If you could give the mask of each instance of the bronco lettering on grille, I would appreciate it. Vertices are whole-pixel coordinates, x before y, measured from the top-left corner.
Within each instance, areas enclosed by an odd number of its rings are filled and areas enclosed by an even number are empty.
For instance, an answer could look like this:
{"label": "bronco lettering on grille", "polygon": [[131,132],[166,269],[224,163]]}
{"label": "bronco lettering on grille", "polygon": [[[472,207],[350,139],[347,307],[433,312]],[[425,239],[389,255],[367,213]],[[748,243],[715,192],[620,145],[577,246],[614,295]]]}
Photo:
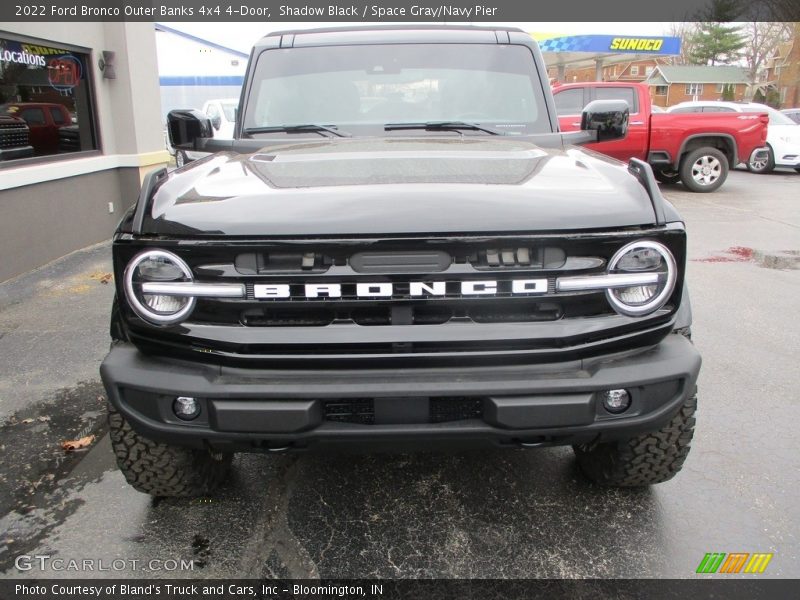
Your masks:
{"label": "bronco lettering on grille", "polygon": [[398,285],[388,282],[354,283],[336,283],[258,284],[254,285],[254,297],[258,299],[323,298],[340,298],[345,297],[368,298],[391,298],[395,297],[410,298],[460,296],[526,295],[543,294],[548,290],[548,279],[514,279],[501,281],[495,280],[443,281],[426,282],[420,281],[411,281],[399,292]]}

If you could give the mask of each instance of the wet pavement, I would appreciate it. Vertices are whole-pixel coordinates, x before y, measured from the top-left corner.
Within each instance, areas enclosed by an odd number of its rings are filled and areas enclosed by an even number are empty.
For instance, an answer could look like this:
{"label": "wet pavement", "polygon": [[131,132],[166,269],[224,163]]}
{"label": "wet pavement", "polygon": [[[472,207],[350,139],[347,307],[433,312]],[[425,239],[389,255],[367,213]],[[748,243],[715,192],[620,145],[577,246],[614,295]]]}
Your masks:
{"label": "wet pavement", "polygon": [[[771,552],[775,554],[763,577],[800,577],[800,459],[797,452],[800,328],[797,324],[800,270],[766,268],[757,256],[800,250],[800,175],[788,170],[761,177],[737,170],[717,194],[690,194],[679,185],[663,188],[685,217],[690,237],[688,273],[695,315],[694,340],[705,358],[700,378],[698,424],[693,448],[682,472],[672,481],[644,490],[609,490],[590,485],[578,474],[570,448],[415,454],[237,455],[229,483],[215,497],[190,500],[152,499],[129,488],[114,465],[102,412],[103,398],[96,369],[107,348],[107,314],[114,289],[102,280],[110,270],[108,246],[98,246],[0,287],[0,572],[13,577],[41,577],[40,570],[16,571],[13,560],[20,555],[48,555],[59,559],[95,559],[95,571],[49,573],[60,576],[207,577],[691,577],[705,552]],[[87,435],[97,436],[89,449],[65,454],[59,443]],[[173,568],[182,561],[194,564],[191,571]]]}

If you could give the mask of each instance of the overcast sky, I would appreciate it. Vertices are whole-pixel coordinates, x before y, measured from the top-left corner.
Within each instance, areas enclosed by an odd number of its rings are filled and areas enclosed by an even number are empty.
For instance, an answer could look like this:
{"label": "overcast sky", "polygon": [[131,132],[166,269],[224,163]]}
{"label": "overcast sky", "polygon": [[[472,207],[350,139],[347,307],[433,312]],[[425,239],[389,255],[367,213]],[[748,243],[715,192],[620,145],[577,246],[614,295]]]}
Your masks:
{"label": "overcast sky", "polygon": [[[323,27],[354,25],[365,26],[369,25],[388,24],[363,22],[351,23],[315,22],[206,23],[184,22],[164,22],[167,26],[242,52],[248,53],[256,41],[271,31],[290,29],[308,29]],[[514,26],[530,32],[555,33],[568,35],[589,34],[650,35],[655,36],[665,34],[669,24],[661,22],[623,23],[600,22],[588,23],[529,22],[519,23],[486,23],[476,22],[472,25],[501,26]],[[448,24],[463,24],[452,22]]]}

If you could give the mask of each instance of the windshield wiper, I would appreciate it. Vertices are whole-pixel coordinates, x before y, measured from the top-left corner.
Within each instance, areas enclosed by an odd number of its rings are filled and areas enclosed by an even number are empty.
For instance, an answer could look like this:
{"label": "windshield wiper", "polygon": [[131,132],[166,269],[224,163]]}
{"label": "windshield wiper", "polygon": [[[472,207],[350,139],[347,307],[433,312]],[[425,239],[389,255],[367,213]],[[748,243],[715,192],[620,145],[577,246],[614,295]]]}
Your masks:
{"label": "windshield wiper", "polygon": [[319,133],[326,132],[338,137],[353,137],[350,133],[338,130],[335,126],[329,126],[317,124],[295,124],[291,125],[283,125],[245,128],[243,133],[247,135],[254,134],[280,132],[293,133],[306,131]]}
{"label": "windshield wiper", "polygon": [[415,129],[436,130],[459,130],[464,129],[484,132],[493,135],[505,135],[505,133],[474,123],[459,121],[427,121],[429,122],[409,123],[389,123],[384,126],[385,131],[398,130],[411,130]]}

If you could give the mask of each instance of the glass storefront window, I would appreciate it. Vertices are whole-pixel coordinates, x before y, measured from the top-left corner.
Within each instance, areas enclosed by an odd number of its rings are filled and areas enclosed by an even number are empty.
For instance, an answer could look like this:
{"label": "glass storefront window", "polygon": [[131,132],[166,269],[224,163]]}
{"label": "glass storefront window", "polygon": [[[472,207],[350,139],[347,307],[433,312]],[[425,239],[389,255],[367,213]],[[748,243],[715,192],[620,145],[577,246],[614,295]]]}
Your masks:
{"label": "glass storefront window", "polygon": [[64,48],[53,42],[41,41],[25,41],[0,33],[0,161],[46,156],[57,157],[64,154],[97,149],[97,141],[91,81],[91,62],[89,53]]}

